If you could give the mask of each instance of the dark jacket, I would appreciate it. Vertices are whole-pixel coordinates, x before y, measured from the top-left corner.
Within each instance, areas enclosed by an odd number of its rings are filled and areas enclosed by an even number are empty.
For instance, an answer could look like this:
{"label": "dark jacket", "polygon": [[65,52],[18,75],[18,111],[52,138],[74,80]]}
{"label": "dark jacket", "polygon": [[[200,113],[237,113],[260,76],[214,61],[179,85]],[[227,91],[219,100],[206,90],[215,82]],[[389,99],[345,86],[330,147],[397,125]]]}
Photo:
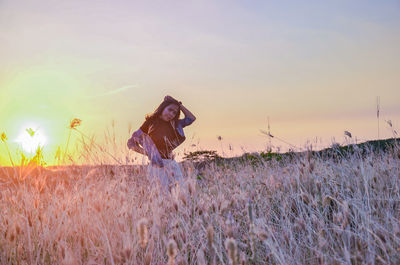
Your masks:
{"label": "dark jacket", "polygon": [[[152,162],[160,164],[161,158],[166,159],[172,159],[172,151],[182,143],[184,142],[186,138],[184,134],[183,128],[193,123],[194,120],[188,117],[182,118],[184,119],[179,119],[176,130],[172,127],[170,122],[166,122],[160,118],[150,119],[145,120],[138,130],[135,131],[127,143],[129,149],[136,145],[141,144],[145,150],[147,154],[151,154],[150,158]],[[151,137],[144,144],[142,136],[144,133]]]}

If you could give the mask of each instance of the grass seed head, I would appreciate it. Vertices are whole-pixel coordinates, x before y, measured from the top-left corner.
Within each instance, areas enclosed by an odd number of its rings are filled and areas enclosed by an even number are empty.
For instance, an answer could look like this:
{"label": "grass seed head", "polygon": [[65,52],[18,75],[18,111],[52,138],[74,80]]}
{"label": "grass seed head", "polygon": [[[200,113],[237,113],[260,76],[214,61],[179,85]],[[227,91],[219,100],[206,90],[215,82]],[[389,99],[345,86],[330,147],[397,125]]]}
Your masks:
{"label": "grass seed head", "polygon": [[175,258],[177,255],[177,245],[174,239],[169,239],[167,247],[167,252],[169,263],[171,265],[173,265],[175,262]]}
{"label": "grass seed head", "polygon": [[71,129],[73,129],[81,125],[82,120],[81,120],[77,118],[73,118],[75,119],[71,120],[69,127]]}
{"label": "grass seed head", "polygon": [[248,216],[251,223],[253,223],[254,219],[253,218],[253,213],[252,202],[250,198],[249,197],[247,205],[248,207]]}
{"label": "grass seed head", "polygon": [[212,246],[212,245],[214,238],[214,231],[213,226],[209,224],[207,228],[207,237],[208,245],[211,246]]}
{"label": "grass seed head", "polygon": [[145,218],[141,218],[143,219],[140,219],[137,225],[137,232],[139,236],[140,246],[143,248],[145,248],[147,244],[148,240],[147,222],[147,219]]}
{"label": "grass seed head", "polygon": [[189,179],[188,184],[188,191],[191,196],[195,193],[196,189],[196,183],[193,179]]}
{"label": "grass seed head", "polygon": [[225,240],[225,247],[228,253],[228,256],[231,264],[233,265],[237,264],[236,260],[237,254],[236,255],[237,251],[236,241],[232,238],[230,238],[230,237]]}
{"label": "grass seed head", "polygon": [[1,134],[1,140],[4,142],[6,142],[8,139],[5,133],[3,131]]}

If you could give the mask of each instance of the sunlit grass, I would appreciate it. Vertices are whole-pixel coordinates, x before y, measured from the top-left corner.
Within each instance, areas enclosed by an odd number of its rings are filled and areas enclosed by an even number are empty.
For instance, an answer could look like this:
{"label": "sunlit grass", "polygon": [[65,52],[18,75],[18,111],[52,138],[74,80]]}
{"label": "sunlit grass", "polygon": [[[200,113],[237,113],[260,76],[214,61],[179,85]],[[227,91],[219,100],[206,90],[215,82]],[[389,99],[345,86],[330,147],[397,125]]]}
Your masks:
{"label": "sunlit grass", "polygon": [[[78,128],[79,123],[71,121],[69,130],[81,138],[81,156],[89,162],[98,162],[97,166],[78,167],[73,165],[55,170],[41,167],[45,165],[40,148],[33,156],[21,161],[22,171],[0,168],[0,264],[238,264],[398,264],[400,260],[400,147],[396,145],[384,152],[362,151],[357,149],[346,157],[336,156],[324,158],[307,153],[297,154],[290,158],[266,160],[256,166],[249,162],[217,165],[211,161],[201,172],[189,159],[181,164],[186,180],[183,190],[174,190],[170,196],[162,196],[156,186],[149,185],[145,167],[132,166],[129,159],[114,166],[101,166],[98,157],[105,155],[115,162],[113,157],[119,160],[113,149],[97,144],[94,138],[81,134]],[[70,152],[60,147],[56,154],[60,162]],[[8,140],[6,133],[1,133],[2,144],[6,145]],[[116,145],[112,134],[108,142]]]}

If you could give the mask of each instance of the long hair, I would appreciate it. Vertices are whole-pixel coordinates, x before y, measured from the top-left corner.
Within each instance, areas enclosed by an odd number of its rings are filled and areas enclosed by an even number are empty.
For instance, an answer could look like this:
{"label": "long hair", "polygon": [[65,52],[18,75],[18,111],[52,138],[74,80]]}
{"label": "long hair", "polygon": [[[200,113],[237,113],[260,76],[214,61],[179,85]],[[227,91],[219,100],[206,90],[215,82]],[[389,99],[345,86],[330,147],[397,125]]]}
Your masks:
{"label": "long hair", "polygon": [[176,116],[172,119],[174,122],[174,126],[176,130],[178,122],[178,121],[180,117],[180,111],[179,103],[176,101],[168,100],[164,100],[155,110],[153,113],[149,113],[145,115],[145,119],[147,120],[150,119],[154,120],[160,117],[167,106],[171,104],[175,104],[178,105],[178,110]]}

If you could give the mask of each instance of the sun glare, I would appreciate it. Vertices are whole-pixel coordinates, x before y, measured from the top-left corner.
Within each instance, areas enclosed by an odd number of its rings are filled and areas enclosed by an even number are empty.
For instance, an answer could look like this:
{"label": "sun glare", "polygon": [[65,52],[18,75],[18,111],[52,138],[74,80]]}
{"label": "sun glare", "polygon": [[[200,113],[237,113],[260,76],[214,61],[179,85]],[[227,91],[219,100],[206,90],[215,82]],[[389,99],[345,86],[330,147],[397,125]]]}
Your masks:
{"label": "sun glare", "polygon": [[39,146],[41,147],[45,145],[47,141],[46,135],[44,133],[43,129],[36,125],[31,125],[29,126],[25,126],[23,127],[15,141],[20,144],[22,148],[25,152],[30,153],[35,152]]}

